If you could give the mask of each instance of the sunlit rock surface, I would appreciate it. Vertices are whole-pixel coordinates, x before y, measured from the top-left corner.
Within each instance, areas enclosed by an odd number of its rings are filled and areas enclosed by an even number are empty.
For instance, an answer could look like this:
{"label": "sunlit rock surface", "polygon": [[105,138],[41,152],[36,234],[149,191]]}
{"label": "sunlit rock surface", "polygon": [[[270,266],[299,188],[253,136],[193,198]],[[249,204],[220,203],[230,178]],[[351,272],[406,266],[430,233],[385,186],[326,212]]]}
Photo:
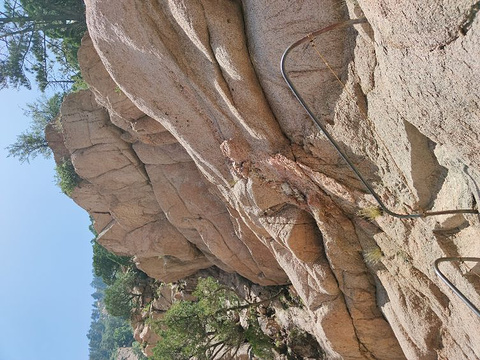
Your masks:
{"label": "sunlit rock surface", "polygon": [[[285,47],[309,32],[346,19],[365,16],[369,23],[317,37],[315,45],[297,48],[286,63],[293,81],[317,115],[390,208],[398,213],[473,207],[479,200],[479,175],[480,94],[478,80],[480,51],[478,7],[473,0],[447,0],[421,4],[398,1],[232,1],[222,0],[120,1],[86,0],[89,34],[84,40],[79,55],[82,71],[90,90],[69,95],[61,109],[61,128],[50,126],[47,135],[58,161],[69,156],[83,181],[71,197],[92,215],[102,244],[118,254],[134,256],[139,267],[149,275],[169,283],[214,265],[227,272],[235,272],[260,285],[292,284],[307,307],[312,322],[308,327],[330,359],[447,359],[480,357],[480,320],[433,274],[433,260],[447,256],[478,256],[480,249],[478,216],[460,214],[405,220],[384,216],[371,223],[357,216],[358,210],[375,204],[372,198],[306,114],[290,92],[279,73],[279,61]],[[473,275],[461,276],[462,267],[444,264],[444,270],[475,304],[480,305]],[[320,57],[324,57],[344,84],[340,84]]]}

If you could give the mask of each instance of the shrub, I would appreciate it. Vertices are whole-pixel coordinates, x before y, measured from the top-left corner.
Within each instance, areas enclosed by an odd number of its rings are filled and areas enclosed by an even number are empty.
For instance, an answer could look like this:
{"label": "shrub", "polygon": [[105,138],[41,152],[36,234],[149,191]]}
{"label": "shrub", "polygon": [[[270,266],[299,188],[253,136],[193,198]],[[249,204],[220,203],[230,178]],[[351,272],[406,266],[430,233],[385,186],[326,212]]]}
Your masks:
{"label": "shrub", "polygon": [[101,245],[95,240],[92,241],[93,253],[93,267],[95,275],[102,278],[103,282],[107,285],[112,285],[115,281],[117,277],[117,274],[120,274],[133,265],[132,259],[129,257],[116,255],[110,252]]}
{"label": "shrub", "polygon": [[74,167],[70,159],[64,159],[61,164],[57,165],[55,169],[57,174],[55,176],[57,185],[59,186],[63,193],[70,197],[75,188],[80,183],[81,179],[76,172]]}
{"label": "shrub", "polygon": [[116,278],[115,282],[105,290],[105,296],[104,301],[106,310],[111,316],[120,317],[125,319],[129,319],[135,306],[134,299],[142,295],[133,294],[133,289],[136,284],[136,277],[134,271],[127,271]]}
{"label": "shrub", "polygon": [[143,350],[142,344],[136,341],[134,341],[132,345],[132,349],[138,360],[148,360],[148,358],[144,355],[142,350]]}
{"label": "shrub", "polygon": [[[259,305],[271,301],[273,298],[255,303],[251,303],[241,298],[232,290],[220,284],[212,278],[200,279],[197,287],[193,294],[197,299],[193,301],[180,301],[173,304],[165,314],[164,318],[156,323],[157,331],[161,338],[154,350],[154,360],[172,359],[185,360],[193,357],[199,360],[205,359],[223,358],[229,354],[234,358],[241,345],[245,343],[250,343],[252,352],[264,359],[272,358],[273,341],[261,331],[256,315],[256,311]],[[248,313],[248,328],[243,328],[240,322],[240,317],[246,309]]]}
{"label": "shrub", "polygon": [[247,323],[248,321],[248,327],[245,331],[245,337],[246,341],[250,344],[251,348],[253,354],[262,359],[267,360],[274,359],[272,348],[272,339],[265,334],[261,329],[258,320],[257,314],[254,308],[249,309]]}

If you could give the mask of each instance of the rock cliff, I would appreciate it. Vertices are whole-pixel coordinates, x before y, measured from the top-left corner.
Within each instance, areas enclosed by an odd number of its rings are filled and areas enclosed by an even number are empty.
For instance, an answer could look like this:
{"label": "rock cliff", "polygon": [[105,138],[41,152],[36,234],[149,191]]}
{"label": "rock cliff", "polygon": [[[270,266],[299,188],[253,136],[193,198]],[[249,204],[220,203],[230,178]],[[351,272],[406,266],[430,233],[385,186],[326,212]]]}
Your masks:
{"label": "rock cliff", "polygon": [[[308,309],[310,321],[303,325],[317,340],[330,359],[474,359],[480,357],[480,320],[436,276],[431,265],[438,257],[476,255],[480,252],[478,214],[457,214],[404,220],[385,215],[370,222],[357,215],[358,210],[374,204],[373,198],[302,109],[281,77],[278,64],[285,47],[309,32],[349,18],[366,17],[368,23],[318,36],[313,44],[295,50],[286,63],[289,74],[314,111],[389,208],[400,213],[474,207],[480,200],[479,111],[480,36],[479,3],[472,0],[447,0],[418,3],[388,0],[302,0],[298,1],[226,0],[115,1],[86,0],[89,35],[84,38],[79,56],[82,73],[91,89],[68,95],[61,109],[61,127],[49,126],[46,134],[58,162],[69,157],[82,181],[71,197],[91,214],[103,245],[118,254],[134,256],[138,267],[152,277],[170,283],[215,265],[226,272],[236,273],[260,285],[292,284]],[[461,265],[447,265],[443,268],[473,302],[480,305],[473,271],[463,277]],[[338,84],[333,71],[345,85]]]}

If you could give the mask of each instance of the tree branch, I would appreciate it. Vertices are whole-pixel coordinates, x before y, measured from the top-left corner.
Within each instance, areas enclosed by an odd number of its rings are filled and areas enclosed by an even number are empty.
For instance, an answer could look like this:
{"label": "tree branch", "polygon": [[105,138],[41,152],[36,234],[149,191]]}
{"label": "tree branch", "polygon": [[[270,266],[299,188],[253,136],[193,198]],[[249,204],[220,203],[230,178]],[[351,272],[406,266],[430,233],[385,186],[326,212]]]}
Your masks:
{"label": "tree branch", "polygon": [[84,22],[83,16],[71,16],[66,17],[63,13],[62,15],[51,15],[29,16],[7,16],[0,19],[0,25],[11,23],[26,22],[46,22],[61,21],[65,22],[67,21],[80,22]]}
{"label": "tree branch", "polygon": [[216,358],[216,357],[220,352],[226,345],[224,342],[220,342],[214,345],[220,345],[221,343],[221,346],[216,350],[215,351],[212,355],[211,358],[212,360]]}
{"label": "tree branch", "polygon": [[252,303],[248,302],[248,304],[222,309],[221,309],[214,313],[214,315],[224,312],[239,310],[241,310],[261,305],[267,303],[271,302],[277,298],[283,293],[284,289],[281,289],[277,294],[267,299],[257,302]]}

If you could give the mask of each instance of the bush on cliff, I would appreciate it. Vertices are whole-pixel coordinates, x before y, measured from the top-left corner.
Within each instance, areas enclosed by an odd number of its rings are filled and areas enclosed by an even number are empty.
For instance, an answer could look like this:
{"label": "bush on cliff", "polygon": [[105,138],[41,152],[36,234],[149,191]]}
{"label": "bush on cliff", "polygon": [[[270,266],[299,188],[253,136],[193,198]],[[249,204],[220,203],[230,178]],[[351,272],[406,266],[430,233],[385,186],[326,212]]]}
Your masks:
{"label": "bush on cliff", "polygon": [[56,169],[56,176],[55,176],[57,184],[60,188],[67,196],[71,196],[73,190],[77,187],[81,180],[81,179],[76,172],[74,167],[70,159],[64,159],[63,162],[56,166],[55,171]]}
{"label": "bush on cliff", "polygon": [[[220,284],[212,278],[200,279],[194,294],[196,301],[180,301],[173,304],[165,314],[164,318],[155,324],[157,331],[161,338],[154,350],[153,360],[188,359],[194,357],[198,359],[205,359],[224,358],[228,356],[234,357],[243,344],[249,343],[253,353],[263,359],[274,358],[271,350],[274,346],[273,341],[261,331],[257,320],[256,309],[262,304],[269,302],[274,298],[252,304],[242,299],[232,290]],[[240,320],[241,314],[247,317],[247,327],[242,326]]]}
{"label": "bush on cliff", "polygon": [[127,268],[135,266],[134,265],[130,257],[124,256],[119,256],[114,254],[106,249],[101,245],[94,239],[92,242],[93,252],[93,267],[95,275],[102,278],[103,282],[107,285],[112,285],[115,281],[118,275],[127,270]]}
{"label": "bush on cliff", "polygon": [[129,270],[117,277],[114,283],[106,288],[104,301],[106,310],[110,315],[126,319],[130,319],[131,316],[136,304],[135,304],[134,300],[142,296],[139,294],[134,293],[134,288],[139,282],[139,273],[133,270]]}

